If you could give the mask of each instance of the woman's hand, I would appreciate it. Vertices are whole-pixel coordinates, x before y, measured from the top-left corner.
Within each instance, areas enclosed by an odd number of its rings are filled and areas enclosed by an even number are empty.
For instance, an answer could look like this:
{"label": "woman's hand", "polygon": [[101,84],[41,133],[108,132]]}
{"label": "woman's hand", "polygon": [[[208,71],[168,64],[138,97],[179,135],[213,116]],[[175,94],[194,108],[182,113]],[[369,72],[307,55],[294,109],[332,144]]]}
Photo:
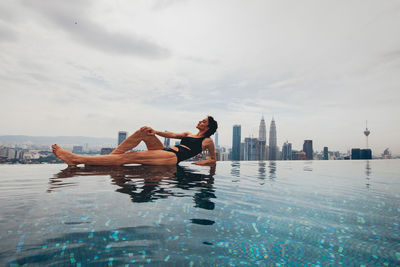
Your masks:
{"label": "woman's hand", "polygon": [[214,160],[209,159],[209,160],[198,161],[191,164],[197,165],[210,166],[214,166],[216,165],[216,161]]}
{"label": "woman's hand", "polygon": [[144,132],[147,136],[148,135],[154,136],[156,133],[156,131],[150,127],[146,126],[144,126],[140,128],[140,131]]}

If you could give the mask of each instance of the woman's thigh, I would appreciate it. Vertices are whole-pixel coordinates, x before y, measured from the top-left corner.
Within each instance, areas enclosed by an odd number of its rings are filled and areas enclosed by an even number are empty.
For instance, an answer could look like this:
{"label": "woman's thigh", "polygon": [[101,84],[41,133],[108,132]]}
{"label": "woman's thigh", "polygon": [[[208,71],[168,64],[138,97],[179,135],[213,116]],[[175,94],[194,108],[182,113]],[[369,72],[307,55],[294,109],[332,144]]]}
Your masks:
{"label": "woman's thigh", "polygon": [[148,150],[160,150],[164,148],[164,146],[162,142],[157,138],[159,137],[153,136],[145,136],[147,137],[143,138],[144,141]]}
{"label": "woman's thigh", "polygon": [[177,163],[177,159],[176,155],[172,152],[170,152],[162,150],[147,150],[149,151],[131,152],[123,154],[122,155],[124,164],[135,163],[151,165],[173,165]]}

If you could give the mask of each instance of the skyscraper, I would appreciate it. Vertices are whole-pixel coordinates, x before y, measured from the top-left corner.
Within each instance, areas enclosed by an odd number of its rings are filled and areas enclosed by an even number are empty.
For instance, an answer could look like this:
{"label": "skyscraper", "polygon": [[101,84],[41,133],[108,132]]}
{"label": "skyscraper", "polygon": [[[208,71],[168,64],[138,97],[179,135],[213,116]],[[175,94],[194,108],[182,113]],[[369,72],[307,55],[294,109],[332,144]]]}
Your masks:
{"label": "skyscraper", "polygon": [[304,140],[303,148],[303,152],[307,153],[306,154],[306,160],[313,160],[313,149],[312,140]]}
{"label": "skyscraper", "polygon": [[240,153],[241,135],[241,125],[234,125],[233,127],[232,152],[232,160],[240,160]]}
{"label": "skyscraper", "polygon": [[[170,147],[170,138],[164,137],[164,147]],[[165,132],[167,132],[166,129]]]}
{"label": "skyscraper", "polygon": [[259,160],[258,155],[258,150],[257,148],[258,140],[259,139],[255,138],[247,137],[249,138],[245,138],[244,143],[245,144],[244,149],[244,155],[243,159],[251,161],[252,160]]}
{"label": "skyscraper", "polygon": [[292,160],[292,144],[287,141],[283,144],[282,149],[282,160]]}
{"label": "skyscraper", "polygon": [[263,116],[262,116],[259,127],[259,138],[257,138],[261,141],[266,141],[266,126],[265,121]]}
{"label": "skyscraper", "polygon": [[125,131],[119,131],[118,136],[118,145],[119,145],[125,140],[127,136],[127,132]]}
{"label": "skyscraper", "polygon": [[215,147],[218,148],[219,148],[218,140],[219,134],[218,136],[218,131],[216,131],[215,135],[214,139],[215,137]]}
{"label": "skyscraper", "polygon": [[276,127],[275,122],[273,117],[270,125],[269,140],[269,160],[277,160],[277,156],[278,152],[277,145],[277,138]]}
{"label": "skyscraper", "polygon": [[170,138],[164,138],[164,147],[170,147]]}
{"label": "skyscraper", "polygon": [[259,127],[259,136],[257,144],[257,160],[265,160],[267,159],[266,140],[266,127],[264,117],[262,116]]}
{"label": "skyscraper", "polygon": [[323,156],[324,160],[328,160],[329,158],[329,154],[328,147],[324,147],[323,152]]}

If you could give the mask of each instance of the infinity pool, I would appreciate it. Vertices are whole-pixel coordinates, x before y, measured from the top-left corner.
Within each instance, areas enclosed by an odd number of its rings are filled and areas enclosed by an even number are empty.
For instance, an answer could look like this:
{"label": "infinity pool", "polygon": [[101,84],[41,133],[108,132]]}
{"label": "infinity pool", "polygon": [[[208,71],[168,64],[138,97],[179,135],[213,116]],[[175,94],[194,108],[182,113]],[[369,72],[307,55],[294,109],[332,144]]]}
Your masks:
{"label": "infinity pool", "polygon": [[65,266],[206,266],[210,265],[229,266],[259,265],[264,266],[324,266],[328,265],[361,266],[400,266],[400,160],[375,160],[369,161],[297,161],[257,162],[218,162],[215,168],[198,166],[181,162],[182,167],[168,166],[83,167],[74,169],[66,169],[66,165],[0,165],[0,266],[38,265]]}

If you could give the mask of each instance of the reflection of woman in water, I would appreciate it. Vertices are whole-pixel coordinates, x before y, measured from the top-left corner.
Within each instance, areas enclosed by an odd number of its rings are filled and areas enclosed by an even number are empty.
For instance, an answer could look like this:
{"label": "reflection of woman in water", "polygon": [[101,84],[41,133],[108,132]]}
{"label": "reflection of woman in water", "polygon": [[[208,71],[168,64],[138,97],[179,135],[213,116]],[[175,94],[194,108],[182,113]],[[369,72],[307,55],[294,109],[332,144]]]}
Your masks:
{"label": "reflection of woman in water", "polygon": [[[51,192],[61,187],[76,185],[76,182],[67,180],[66,178],[88,176],[99,176],[110,175],[113,184],[119,187],[116,191],[117,192],[131,195],[132,202],[147,202],[174,196],[181,197],[192,197],[196,207],[204,209],[213,210],[216,204],[211,200],[216,198],[213,186],[216,165],[211,165],[208,174],[199,173],[188,168],[177,165],[165,165],[159,166],[141,165],[139,166],[89,166],[73,168],[67,168],[56,174],[54,178],[50,178],[50,187],[48,192]],[[195,193],[193,195],[181,192],[184,190],[188,190]]]}
{"label": "reflection of woman in water", "polygon": [[[98,165],[117,166],[127,164],[167,165],[172,165],[192,157],[200,153],[204,150],[208,150],[210,154],[210,159],[197,162],[194,164],[203,165],[215,163],[216,159],[215,148],[213,141],[210,136],[214,134],[218,126],[216,121],[210,115],[197,123],[198,133],[194,135],[188,132],[181,133],[161,132],[146,126],[142,127],[129,137],[122,143],[109,155],[95,156],[84,156],[72,153],[63,149],[55,144],[52,147],[55,155],[70,166],[75,166],[79,164],[92,165]],[[180,145],[168,148],[165,148],[159,139],[155,135],[170,138],[181,139]],[[147,147],[148,151],[132,152],[124,153],[137,146],[143,140]]]}

